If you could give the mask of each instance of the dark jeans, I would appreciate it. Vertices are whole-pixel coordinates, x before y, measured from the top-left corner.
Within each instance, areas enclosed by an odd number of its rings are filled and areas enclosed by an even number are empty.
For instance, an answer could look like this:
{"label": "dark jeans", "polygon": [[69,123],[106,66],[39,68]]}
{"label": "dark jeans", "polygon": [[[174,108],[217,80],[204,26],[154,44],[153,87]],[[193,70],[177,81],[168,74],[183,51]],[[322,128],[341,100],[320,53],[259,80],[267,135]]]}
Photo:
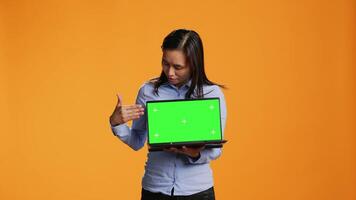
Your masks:
{"label": "dark jeans", "polygon": [[[214,188],[212,187],[207,190],[191,195],[187,196],[171,196],[160,193],[153,193],[142,188],[141,196],[141,200],[215,200],[215,197]],[[173,189],[172,192],[173,194]]]}

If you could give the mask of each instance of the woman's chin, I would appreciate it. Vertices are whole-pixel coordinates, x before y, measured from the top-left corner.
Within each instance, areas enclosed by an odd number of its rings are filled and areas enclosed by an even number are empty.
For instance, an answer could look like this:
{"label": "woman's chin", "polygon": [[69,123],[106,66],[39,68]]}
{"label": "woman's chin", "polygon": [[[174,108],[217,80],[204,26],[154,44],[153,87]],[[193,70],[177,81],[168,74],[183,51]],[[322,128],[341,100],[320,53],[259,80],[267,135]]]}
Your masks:
{"label": "woman's chin", "polygon": [[173,85],[178,84],[178,81],[176,80],[169,80],[169,83]]}

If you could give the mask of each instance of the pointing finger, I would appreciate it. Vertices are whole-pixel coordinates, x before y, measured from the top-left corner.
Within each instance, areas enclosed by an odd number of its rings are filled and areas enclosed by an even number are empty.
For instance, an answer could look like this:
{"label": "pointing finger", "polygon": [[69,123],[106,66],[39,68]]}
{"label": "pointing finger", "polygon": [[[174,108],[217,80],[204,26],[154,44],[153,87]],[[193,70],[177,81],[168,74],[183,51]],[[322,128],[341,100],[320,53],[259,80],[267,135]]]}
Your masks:
{"label": "pointing finger", "polygon": [[142,105],[138,104],[134,105],[122,105],[123,108],[129,110],[127,109],[132,109],[143,108]]}

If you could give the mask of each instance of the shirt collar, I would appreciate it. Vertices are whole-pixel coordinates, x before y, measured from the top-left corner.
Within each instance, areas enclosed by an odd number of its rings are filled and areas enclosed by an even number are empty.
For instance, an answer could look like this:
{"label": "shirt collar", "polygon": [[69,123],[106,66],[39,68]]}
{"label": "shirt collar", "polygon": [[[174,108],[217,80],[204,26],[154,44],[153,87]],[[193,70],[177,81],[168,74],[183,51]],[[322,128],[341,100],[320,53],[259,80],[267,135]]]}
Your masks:
{"label": "shirt collar", "polygon": [[190,80],[183,85],[189,88],[191,85],[192,79],[188,79]]}
{"label": "shirt collar", "polygon": [[[186,82],[182,87],[185,87],[189,88],[191,86],[192,80],[193,79],[188,79],[190,80]],[[167,81],[168,82],[166,82],[161,85],[169,85],[176,88],[177,87],[171,84]]]}

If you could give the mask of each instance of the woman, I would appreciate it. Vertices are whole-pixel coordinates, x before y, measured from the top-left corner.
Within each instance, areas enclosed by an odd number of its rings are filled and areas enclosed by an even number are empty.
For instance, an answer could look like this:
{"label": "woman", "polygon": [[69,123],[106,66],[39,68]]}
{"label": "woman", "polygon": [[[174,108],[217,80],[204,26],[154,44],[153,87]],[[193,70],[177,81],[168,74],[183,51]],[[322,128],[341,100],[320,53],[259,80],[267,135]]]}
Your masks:
{"label": "woman", "polygon": [[[136,101],[136,105],[123,106],[121,98],[118,94],[118,103],[113,113],[110,118],[110,122],[113,134],[133,149],[138,150],[144,146],[147,138],[145,111],[145,107],[146,101],[153,100],[182,99],[220,97],[222,127],[224,132],[226,120],[226,106],[224,96],[220,88],[224,86],[213,83],[207,77],[204,70],[204,58],[202,41],[197,33],[191,30],[180,29],[172,32],[166,36],[161,47],[163,52],[162,59],[162,71],[160,76],[143,84],[139,90]],[[213,184],[213,178],[212,171],[210,167],[210,161],[218,158],[221,154],[221,148],[204,149],[204,147],[192,148],[183,146],[183,148],[172,148],[159,152],[149,152],[145,167],[145,172],[142,182],[142,195],[141,200],[174,199],[176,196],[180,199],[215,199]],[[130,120],[134,120],[131,128],[124,124]]]}

